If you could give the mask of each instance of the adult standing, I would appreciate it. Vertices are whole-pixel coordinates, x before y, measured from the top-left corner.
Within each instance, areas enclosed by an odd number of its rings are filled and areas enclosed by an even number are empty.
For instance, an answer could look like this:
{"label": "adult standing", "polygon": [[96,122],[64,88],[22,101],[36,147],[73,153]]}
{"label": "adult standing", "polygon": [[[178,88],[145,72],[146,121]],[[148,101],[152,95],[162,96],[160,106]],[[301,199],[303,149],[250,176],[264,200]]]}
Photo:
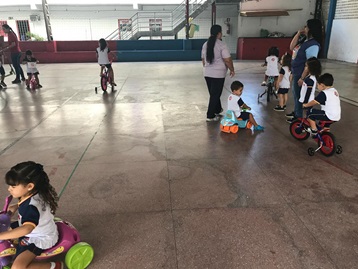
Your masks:
{"label": "adult standing", "polygon": [[[16,74],[16,79],[11,83],[16,84],[21,83],[21,80],[25,81],[23,70],[20,64],[21,52],[18,39],[16,35],[10,26],[6,24],[3,24],[2,27],[3,31],[8,34],[8,42],[9,46],[6,48],[10,50],[10,52],[12,64],[15,70]],[[21,75],[21,79],[20,81],[20,77]]]}
{"label": "adult standing", "polygon": [[228,68],[230,71],[230,75],[232,78],[235,74],[234,68],[230,53],[228,49],[226,44],[221,40],[222,36],[222,27],[219,25],[213,25],[210,30],[210,36],[207,41],[203,44],[202,51],[202,62],[204,69],[204,78],[205,78],[210,97],[207,112],[207,121],[217,121],[221,118],[217,115],[222,112],[222,108],[220,99],[222,92],[225,80],[226,75]]}
{"label": "adult standing", "polygon": [[[316,19],[311,19],[307,21],[307,22],[305,27],[297,32],[293,38],[290,44],[290,48],[293,52],[291,66],[292,75],[293,79],[292,85],[292,89],[294,100],[294,112],[285,115],[289,119],[286,121],[291,122],[294,118],[303,117],[303,112],[302,107],[299,101],[301,88],[303,81],[308,74],[308,70],[305,67],[305,63],[309,58],[313,57],[317,57],[321,46],[322,38],[322,24],[320,20]],[[300,34],[304,34],[306,38],[304,42],[299,42]]]}

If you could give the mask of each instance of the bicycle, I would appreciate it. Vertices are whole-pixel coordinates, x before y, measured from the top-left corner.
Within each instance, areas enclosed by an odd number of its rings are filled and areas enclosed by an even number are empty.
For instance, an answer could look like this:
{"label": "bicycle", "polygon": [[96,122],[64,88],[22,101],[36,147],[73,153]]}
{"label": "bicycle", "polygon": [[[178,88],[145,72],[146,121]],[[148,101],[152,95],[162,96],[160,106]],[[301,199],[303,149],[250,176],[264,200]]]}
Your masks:
{"label": "bicycle", "polygon": [[275,77],[273,76],[268,76],[267,82],[266,83],[266,87],[264,92],[260,94],[258,94],[258,101],[259,103],[259,99],[266,94],[267,94],[267,102],[270,102],[270,98],[273,96],[275,96],[276,100],[278,98],[276,93],[274,89],[274,85]]}
{"label": "bicycle", "polygon": [[[38,87],[38,83],[36,77],[34,73],[32,73],[31,76],[30,80],[26,80],[26,84],[29,89],[34,90]],[[36,69],[36,67],[37,63],[35,62],[27,62],[27,66],[28,70],[35,69]]]}
{"label": "bicycle", "polygon": [[[109,84],[111,87],[112,92],[114,91],[114,87],[112,79],[109,75],[109,68],[106,66],[104,66],[100,80],[100,83],[102,91],[104,92],[108,91],[107,90]],[[95,87],[95,93],[97,93],[97,87]]]}
{"label": "bicycle", "polygon": [[[318,146],[316,149],[312,147],[308,148],[308,152],[309,156],[314,156],[315,152],[320,151],[323,155],[328,157],[333,155],[335,153],[340,154],[344,151],[341,145],[337,145],[335,136],[330,132],[330,127],[335,121],[319,121],[317,125],[317,130],[318,130],[317,134],[312,137],[317,142]],[[290,127],[290,132],[293,137],[298,140],[306,140],[310,135],[310,125],[307,118],[298,118],[291,123],[289,129]]]}

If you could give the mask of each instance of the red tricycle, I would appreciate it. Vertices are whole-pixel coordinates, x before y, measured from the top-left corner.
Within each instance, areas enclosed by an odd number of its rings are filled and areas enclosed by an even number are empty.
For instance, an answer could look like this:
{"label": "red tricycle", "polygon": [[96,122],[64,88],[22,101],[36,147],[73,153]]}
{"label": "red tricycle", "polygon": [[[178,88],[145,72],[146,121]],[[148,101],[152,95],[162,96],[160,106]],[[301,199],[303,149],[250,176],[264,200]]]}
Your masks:
{"label": "red tricycle", "polygon": [[[88,267],[92,260],[94,255],[93,248],[88,244],[84,242],[80,242],[80,237],[78,232],[74,226],[68,222],[56,218],[55,222],[57,226],[59,234],[59,239],[56,245],[51,248],[44,251],[41,255],[36,257],[36,260],[40,260],[47,259],[62,253],[66,253],[65,260],[66,266],[70,269],[83,269]],[[0,268],[5,269],[11,269],[10,265],[13,257],[16,253],[16,247],[11,240],[0,240]],[[5,205],[3,209],[0,213],[0,233],[8,230],[11,222],[11,212],[7,210],[13,196],[8,196],[6,199]]]}

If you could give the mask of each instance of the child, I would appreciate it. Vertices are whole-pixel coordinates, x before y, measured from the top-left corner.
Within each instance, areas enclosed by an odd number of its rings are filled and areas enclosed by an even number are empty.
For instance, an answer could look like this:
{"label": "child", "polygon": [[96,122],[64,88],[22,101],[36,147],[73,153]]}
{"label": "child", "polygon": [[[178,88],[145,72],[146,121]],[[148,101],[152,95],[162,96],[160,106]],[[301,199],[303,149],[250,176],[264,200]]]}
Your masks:
{"label": "child", "polygon": [[5,71],[3,65],[4,60],[2,59],[4,58],[2,54],[0,52],[0,89],[4,88],[8,87],[7,86],[4,81],[5,77]]}
{"label": "child", "polygon": [[307,60],[305,66],[308,72],[308,75],[303,79],[303,83],[301,89],[299,101],[301,103],[308,103],[314,99],[315,89],[316,89],[317,79],[321,73],[322,68],[320,62],[316,57],[312,57]]}
{"label": "child", "polygon": [[279,51],[277,47],[271,47],[268,51],[268,55],[265,60],[265,63],[261,66],[266,66],[265,78],[263,82],[261,84],[262,86],[266,86],[266,82],[269,76],[271,76],[275,77],[275,83],[276,85],[276,81],[279,74],[278,66],[279,56]]}
{"label": "child", "polygon": [[27,73],[28,77],[26,81],[26,85],[29,90],[30,86],[30,82],[32,75],[34,75],[37,83],[37,87],[42,89],[42,85],[40,85],[39,79],[38,77],[39,73],[36,67],[36,63],[40,62],[35,58],[34,59],[33,54],[31,50],[27,50],[25,54],[25,57],[23,61],[24,64],[27,64]]}
{"label": "child", "polygon": [[[322,68],[321,65],[320,61],[315,57],[311,57],[306,61],[305,66],[305,70],[307,70],[308,75],[304,78],[302,78],[303,82],[300,92],[300,97],[298,101],[301,105],[301,108],[303,103],[307,103],[313,100],[317,82],[317,78],[321,73]],[[292,123],[296,118],[295,116],[291,118],[289,118],[286,120],[288,123]]]}
{"label": "child", "polygon": [[115,58],[113,54],[110,51],[109,47],[107,45],[107,41],[106,43],[105,39],[101,38],[99,41],[99,46],[96,50],[97,57],[98,59],[98,63],[101,67],[100,76],[102,76],[103,70],[105,65],[108,68],[109,72],[109,77],[110,77],[112,82],[111,85],[113,86],[117,86],[115,82],[114,81],[114,74],[113,69],[109,60],[108,54],[109,54],[110,52],[113,58]]}
{"label": "child", "polygon": [[243,119],[244,120],[249,120],[254,126],[254,130],[260,131],[265,129],[263,126],[258,125],[253,116],[251,113],[244,111],[240,111],[243,109],[251,110],[251,108],[245,104],[241,98],[241,97],[243,90],[244,85],[239,81],[234,81],[231,85],[232,94],[229,95],[228,100],[228,110],[230,110],[234,111],[236,117],[239,118],[239,117]]}
{"label": "child", "polygon": [[308,120],[311,127],[309,131],[314,137],[317,133],[316,120],[331,121],[339,121],[341,117],[341,111],[340,100],[339,95],[337,91],[333,86],[334,79],[332,75],[327,72],[319,77],[317,81],[318,85],[319,93],[314,100],[303,104],[303,108],[308,108],[313,106],[317,104],[321,104],[321,110],[311,108],[308,112]]}
{"label": "child", "polygon": [[58,206],[58,196],[51,184],[49,183],[49,179],[41,164],[30,161],[17,164],[8,171],[5,176],[6,185],[9,185],[8,190],[13,197],[19,199],[18,203],[9,207],[13,215],[18,209],[18,221],[11,224],[11,230],[0,233],[0,240],[6,240],[19,238],[15,259],[11,268],[46,269],[63,269],[63,262],[48,262],[42,263],[34,261],[35,257],[41,254],[43,250],[50,248],[56,244],[58,240],[58,233],[56,225],[54,221],[54,214]]}
{"label": "child", "polygon": [[285,111],[288,98],[288,93],[289,89],[292,78],[290,67],[291,69],[291,60],[292,58],[290,54],[286,53],[281,59],[281,65],[282,65],[277,82],[276,83],[276,89],[278,89],[278,94],[279,104],[273,109],[276,111]]}

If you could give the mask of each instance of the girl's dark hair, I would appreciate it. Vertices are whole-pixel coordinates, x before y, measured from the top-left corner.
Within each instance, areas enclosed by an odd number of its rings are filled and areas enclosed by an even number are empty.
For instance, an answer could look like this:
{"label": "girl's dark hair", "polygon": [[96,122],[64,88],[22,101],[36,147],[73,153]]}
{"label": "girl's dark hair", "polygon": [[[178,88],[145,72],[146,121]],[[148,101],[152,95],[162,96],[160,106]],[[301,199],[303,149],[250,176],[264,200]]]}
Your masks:
{"label": "girl's dark hair", "polygon": [[3,24],[2,27],[3,28],[9,30],[14,34],[15,34],[16,37],[16,34],[11,27],[7,24]]}
{"label": "girl's dark hair", "polygon": [[317,79],[319,77],[322,71],[322,69],[320,61],[315,57],[310,57],[306,62],[310,75],[314,75]]}
{"label": "girl's dark hair", "polygon": [[322,74],[324,75],[319,76],[318,80],[317,78],[317,83],[324,84],[326,86],[332,86],[334,81],[334,79],[332,75],[333,74],[327,73]]}
{"label": "girl's dark hair", "polygon": [[30,50],[26,50],[25,55],[32,55],[32,51]]}
{"label": "girl's dark hair", "polygon": [[291,65],[292,55],[288,53],[285,53],[282,57],[282,66],[286,66],[290,68],[288,69],[291,69]]}
{"label": "girl's dark hair", "polygon": [[50,184],[48,176],[44,170],[42,165],[31,161],[26,161],[18,164],[14,166],[6,173],[5,178],[6,183],[11,186],[16,186],[20,184],[25,185],[32,183],[34,184],[34,188],[31,190],[31,194],[35,194],[38,193],[44,203],[43,206],[47,204],[49,205],[54,215],[58,206],[58,202],[59,198],[55,190],[51,184]]}
{"label": "girl's dark hair", "polygon": [[214,56],[214,47],[217,39],[217,35],[222,32],[222,27],[219,25],[213,25],[210,30],[210,37],[208,38],[207,45],[206,59],[210,64],[213,62]]}
{"label": "girl's dark hair", "polygon": [[100,50],[102,51],[107,47],[107,43],[105,39],[101,38],[99,41],[100,46]]}
{"label": "girl's dark hair", "polygon": [[316,41],[322,45],[322,24],[320,20],[318,19],[311,19],[306,22],[308,29],[308,38],[309,38],[313,37]]}
{"label": "girl's dark hair", "polygon": [[279,57],[279,49],[276,47],[272,47],[270,48],[269,48],[268,52],[268,56],[275,55],[273,56]]}
{"label": "girl's dark hair", "polygon": [[233,81],[231,85],[231,89],[232,91],[237,90],[244,87],[243,83],[242,83],[239,81]]}

